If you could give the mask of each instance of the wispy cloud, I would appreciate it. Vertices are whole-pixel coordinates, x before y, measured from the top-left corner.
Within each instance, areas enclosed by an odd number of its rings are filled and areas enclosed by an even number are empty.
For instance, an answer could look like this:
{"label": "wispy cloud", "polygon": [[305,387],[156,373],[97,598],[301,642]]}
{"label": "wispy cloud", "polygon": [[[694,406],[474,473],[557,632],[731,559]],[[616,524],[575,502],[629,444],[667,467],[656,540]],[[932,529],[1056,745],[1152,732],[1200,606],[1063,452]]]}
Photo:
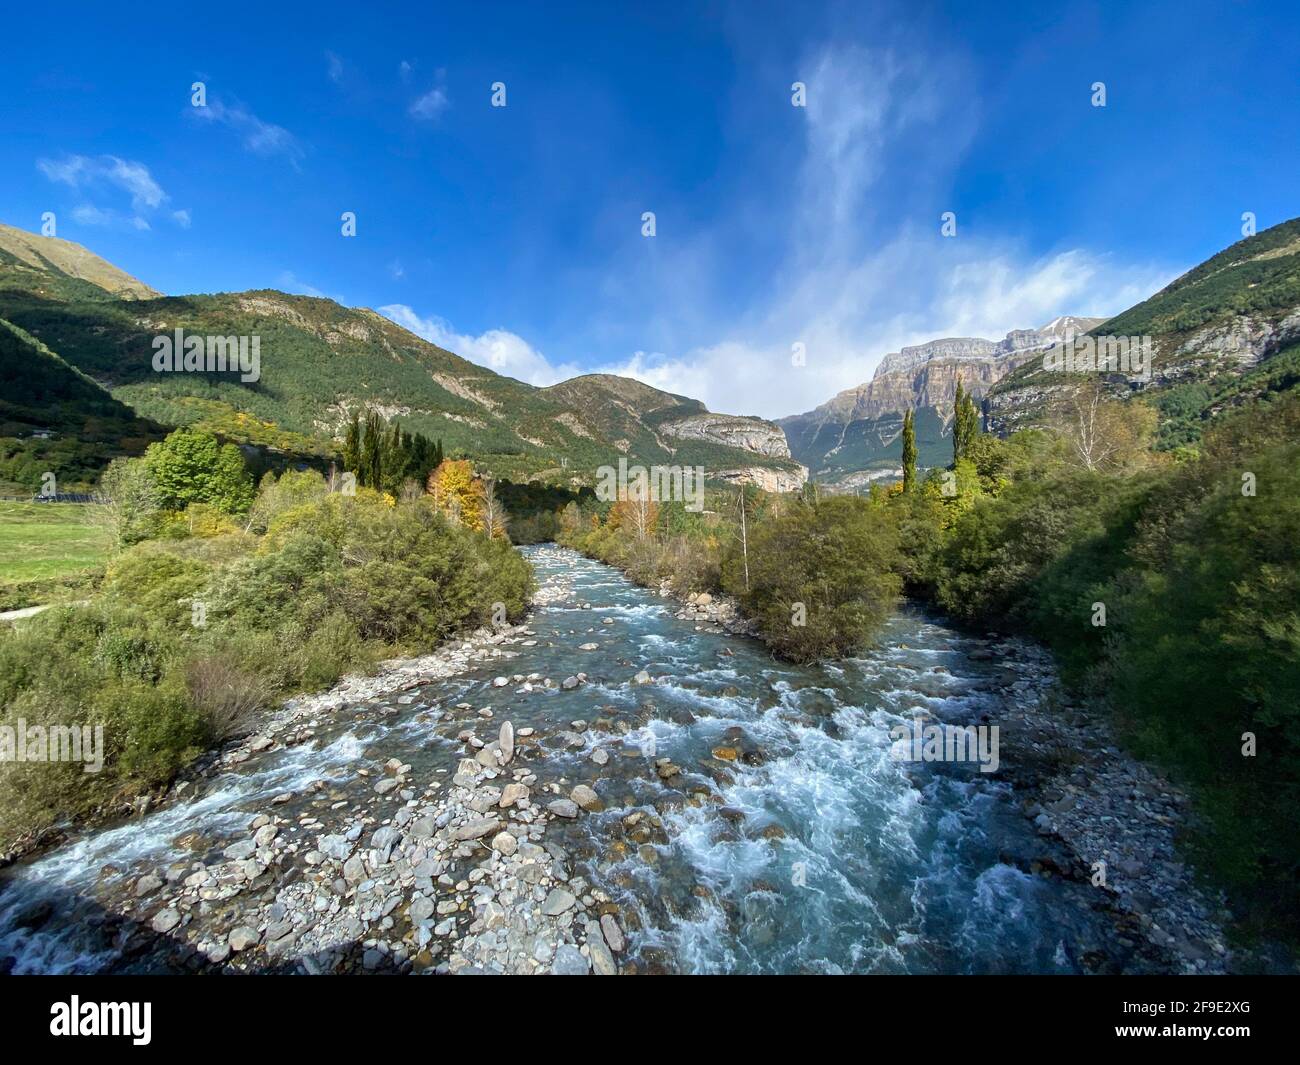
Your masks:
{"label": "wispy cloud", "polygon": [[407,305],[393,304],[378,308],[379,312],[410,331],[436,345],[501,374],[538,386],[546,386],[587,371],[571,363],[555,365],[541,352],[517,334],[503,329],[492,329],[476,336],[457,333],[447,321],[436,316],[423,318]]}
{"label": "wispy cloud", "polygon": [[156,208],[168,197],[144,164],[107,155],[92,158],[81,155],[69,155],[59,160],[42,158],[37,161],[37,168],[51,180],[79,190],[113,187],[129,193],[133,209]]}
{"label": "wispy cloud", "polygon": [[[437,122],[450,106],[450,101],[443,83],[443,74],[440,70],[438,74],[438,83],[412,101],[408,109],[408,113],[418,120],[428,122]],[[408,69],[404,75],[409,73]]]}
{"label": "wispy cloud", "polygon": [[[60,158],[39,158],[36,164],[38,170],[50,180],[88,196],[103,197],[126,196],[130,209],[83,200],[72,209],[72,218],[82,225],[131,228],[148,231],[151,227],[148,216],[168,202],[170,198],[145,164],[111,155],[91,156],[70,154]],[[171,211],[172,219],[187,229],[190,222],[188,210]]]}
{"label": "wispy cloud", "polygon": [[263,120],[241,103],[227,103],[217,97],[210,97],[206,106],[186,109],[196,120],[224,126],[235,132],[247,150],[261,156],[283,156],[297,169],[304,154],[304,149],[297,137],[283,127]]}
{"label": "wispy cloud", "polygon": [[325,55],[327,63],[327,71],[329,79],[336,84],[341,84],[344,78],[345,73],[345,69],[343,61],[338,55],[331,51],[326,51]]}
{"label": "wispy cloud", "polygon": [[[702,399],[714,410],[771,417],[800,413],[868,380],[884,353],[944,335],[1001,338],[1009,329],[1039,326],[1060,314],[1111,315],[1147,296],[1178,273],[1171,264],[1121,262],[1078,246],[1035,252],[1013,238],[971,235],[963,225],[954,239],[941,238],[939,215],[978,123],[978,105],[959,59],[914,49],[828,44],[810,52],[799,68],[808,87],[801,150],[786,197],[758,175],[746,185],[762,193],[761,201],[740,193],[730,208],[689,233],[672,233],[647,256],[645,243],[622,249],[601,275],[589,278],[601,306],[586,328],[626,337],[626,321],[641,322],[648,344],[599,368]],[[757,217],[775,229],[765,247],[772,261],[755,285],[738,298],[727,273],[735,258],[719,251],[745,246]],[[791,356],[797,343],[806,354],[802,366]],[[889,204],[894,217],[881,217],[880,204]]]}

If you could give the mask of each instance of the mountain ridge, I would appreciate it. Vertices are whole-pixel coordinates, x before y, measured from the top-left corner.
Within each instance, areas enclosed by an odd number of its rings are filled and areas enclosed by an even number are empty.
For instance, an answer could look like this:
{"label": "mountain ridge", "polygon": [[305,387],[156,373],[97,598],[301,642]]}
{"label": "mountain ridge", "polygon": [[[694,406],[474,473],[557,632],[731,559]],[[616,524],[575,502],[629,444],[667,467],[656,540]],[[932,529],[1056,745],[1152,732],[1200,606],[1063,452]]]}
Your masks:
{"label": "mountain ridge", "polygon": [[[253,426],[261,437],[295,448],[335,451],[353,410],[374,410],[416,432],[445,441],[447,453],[471,456],[493,475],[522,481],[537,477],[575,484],[594,484],[597,469],[623,456],[646,463],[703,465],[709,478],[792,488],[803,482],[804,470],[770,439],[783,434],[772,422],[712,413],[701,402],[633,381],[599,374],[543,389],[506,377],[426,341],[371,308],[348,308],[331,300],[267,290],[163,297],[82,248],[62,267],[36,251],[47,238],[27,234],[6,240],[19,250],[0,256],[0,316],[10,320],[141,415],[164,425],[198,425],[237,441]],[[152,339],[180,328],[190,335],[260,337],[260,377],[252,383],[221,373],[157,373],[152,366]],[[765,448],[748,448],[749,440],[766,441]],[[700,427],[704,418],[718,431]]]}

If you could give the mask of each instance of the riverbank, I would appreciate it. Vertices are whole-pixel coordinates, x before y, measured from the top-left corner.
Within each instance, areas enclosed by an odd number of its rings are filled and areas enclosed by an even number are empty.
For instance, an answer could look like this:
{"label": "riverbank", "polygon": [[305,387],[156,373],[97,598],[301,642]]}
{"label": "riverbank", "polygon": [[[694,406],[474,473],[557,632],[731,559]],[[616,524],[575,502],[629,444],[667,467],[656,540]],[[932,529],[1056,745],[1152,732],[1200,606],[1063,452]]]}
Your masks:
{"label": "riverbank", "polygon": [[[1098,834],[1095,778],[1143,789],[1109,751],[1073,781],[1058,750],[1082,734],[1045,731],[1053,675],[1045,655],[1030,647],[973,641],[903,612],[878,655],[815,668],[779,668],[754,644],[713,631],[734,618],[714,600],[670,606],[570,552],[544,547],[529,554],[542,577],[527,624],[465,640],[288,704],[140,818],[79,839],[9,873],[0,901],[0,963],[15,971],[426,972],[886,971],[1185,972],[1178,933],[1215,955],[1196,971],[1219,971],[1210,931],[1195,927],[1181,881],[1165,868],[1112,871],[1107,888],[1092,887],[1082,853],[1097,845],[1114,865],[1163,842],[1148,830],[1122,839]],[[939,766],[904,767],[889,758],[888,727],[919,705],[954,723],[991,719],[1003,729],[1002,769],[992,781]],[[1056,788],[1082,789],[1070,811],[1053,808],[1041,831],[1028,820]],[[1159,814],[1160,794],[1133,800]]]}

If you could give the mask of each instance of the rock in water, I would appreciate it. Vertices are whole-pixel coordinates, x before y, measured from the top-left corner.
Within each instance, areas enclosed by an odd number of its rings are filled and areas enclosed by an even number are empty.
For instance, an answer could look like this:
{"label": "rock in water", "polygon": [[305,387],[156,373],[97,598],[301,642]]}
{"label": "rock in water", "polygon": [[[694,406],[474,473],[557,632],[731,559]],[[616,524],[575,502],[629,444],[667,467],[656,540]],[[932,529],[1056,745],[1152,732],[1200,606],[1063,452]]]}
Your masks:
{"label": "rock in water", "polygon": [[622,953],[626,947],[625,939],[615,917],[610,914],[603,914],[600,919],[600,928],[611,951],[615,953]]}
{"label": "rock in water", "polygon": [[589,951],[591,958],[591,964],[596,975],[618,975],[617,965],[607,946],[599,936],[593,936],[589,941]]}
{"label": "rock in water", "polygon": [[499,747],[503,758],[503,762],[507,763],[512,759],[514,751],[514,730],[512,722],[506,721],[501,724],[499,732]]}

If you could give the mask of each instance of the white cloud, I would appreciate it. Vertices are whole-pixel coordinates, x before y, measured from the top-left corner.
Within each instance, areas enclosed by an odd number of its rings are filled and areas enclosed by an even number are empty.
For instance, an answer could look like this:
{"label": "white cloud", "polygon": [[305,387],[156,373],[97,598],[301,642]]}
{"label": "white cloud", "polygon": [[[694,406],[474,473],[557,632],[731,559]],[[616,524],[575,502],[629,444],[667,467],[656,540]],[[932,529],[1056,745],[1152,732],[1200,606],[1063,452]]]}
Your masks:
{"label": "white cloud", "polygon": [[168,197],[145,164],[109,155],[90,157],[79,155],[70,155],[60,160],[42,158],[37,161],[37,167],[52,181],[63,184],[75,189],[113,188],[128,193],[134,210],[158,208]]}
{"label": "white cloud", "polygon": [[476,336],[457,333],[446,320],[435,316],[423,318],[408,306],[400,304],[379,307],[379,312],[417,335],[442,348],[503,375],[538,386],[546,386],[587,371],[571,363],[554,365],[542,353],[517,334],[503,329],[493,329]]}
{"label": "white cloud", "polygon": [[344,65],[342,59],[336,54],[331,51],[326,51],[327,71],[330,80],[336,84],[341,84],[344,76]]}
{"label": "white cloud", "polygon": [[264,121],[241,103],[228,104],[217,98],[210,98],[205,106],[185,109],[198,120],[223,125],[239,134],[245,148],[255,154],[266,156],[284,156],[296,169],[304,153],[302,146],[296,137],[284,127]]}
{"label": "white cloud", "polygon": [[444,89],[436,85],[410,103],[409,112],[413,117],[423,121],[436,122],[450,106],[450,101]]}
{"label": "white cloud", "polygon": [[[913,51],[831,45],[807,57],[803,146],[786,201],[766,182],[753,182],[765,199],[740,201],[704,228],[656,246],[653,258],[638,249],[590,280],[607,312],[591,329],[626,336],[625,321],[639,322],[638,307],[658,309],[642,326],[656,337],[655,345],[599,368],[703,400],[712,410],[779,418],[821,405],[837,392],[869,381],[881,356],[902,346],[946,336],[981,336],[996,340],[1012,329],[1039,326],[1062,314],[1110,316],[1144,298],[1176,275],[1169,266],[1120,262],[1079,247],[1036,253],[1013,241],[974,236],[962,228],[957,239],[940,238],[938,211],[974,131],[978,105],[961,62]],[[777,254],[760,282],[738,300],[719,249],[743,248],[756,221],[771,224],[782,226],[769,243]],[[792,344],[806,349],[806,364],[792,364]],[[901,215],[879,217],[881,203]]]}
{"label": "white cloud", "polygon": [[[1125,266],[1077,249],[1032,261],[1010,249],[972,245],[960,262],[945,264],[927,239],[903,239],[860,263],[848,273],[818,272],[753,328],[740,328],[727,338],[675,354],[637,352],[625,361],[599,370],[629,376],[659,388],[700,398],[711,410],[773,418],[809,411],[841,391],[868,381],[882,356],[903,346],[947,336],[979,336],[998,341],[1011,329],[1041,326],[1058,315],[1107,316],[1121,311],[1166,284],[1175,272],[1155,267]],[[793,365],[791,344],[805,345],[805,366]]]}
{"label": "white cloud", "polygon": [[[130,209],[86,201],[79,202],[71,211],[73,219],[82,225],[133,229],[143,231],[151,230],[150,216],[171,200],[146,164],[112,155],[91,156],[69,154],[59,159],[41,158],[36,162],[37,169],[50,180],[79,192],[100,198],[125,197]],[[170,211],[170,218],[183,228],[189,228],[189,210]]]}
{"label": "white cloud", "polygon": [[117,212],[86,203],[76,206],[72,212],[73,219],[82,225],[99,226],[109,226],[115,224],[119,219]]}

